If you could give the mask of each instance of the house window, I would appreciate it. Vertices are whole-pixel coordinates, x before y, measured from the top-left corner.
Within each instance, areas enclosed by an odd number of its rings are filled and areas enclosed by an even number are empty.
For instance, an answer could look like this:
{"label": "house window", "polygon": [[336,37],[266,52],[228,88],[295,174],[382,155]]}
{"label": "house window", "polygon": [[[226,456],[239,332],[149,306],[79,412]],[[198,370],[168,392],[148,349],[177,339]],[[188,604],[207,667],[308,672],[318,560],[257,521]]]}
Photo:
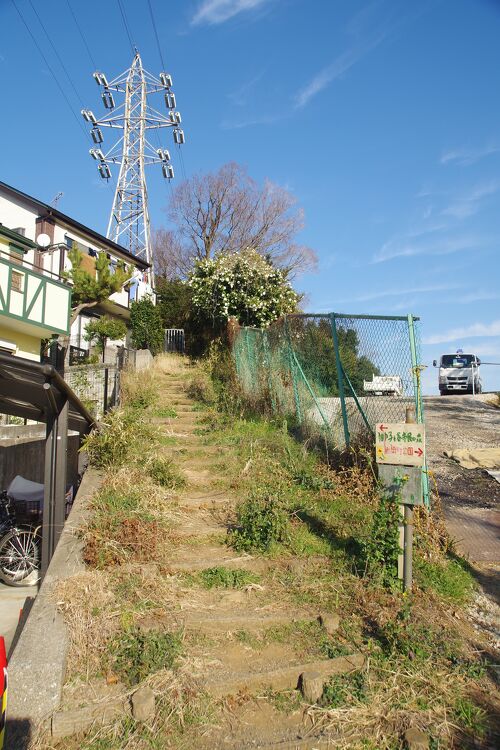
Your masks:
{"label": "house window", "polygon": [[74,241],[72,238],[67,235],[65,235],[65,242],[66,246],[68,249],[72,249]]}
{"label": "house window", "polygon": [[12,271],[11,280],[11,286],[12,290],[23,293],[24,274],[20,273],[17,271]]}

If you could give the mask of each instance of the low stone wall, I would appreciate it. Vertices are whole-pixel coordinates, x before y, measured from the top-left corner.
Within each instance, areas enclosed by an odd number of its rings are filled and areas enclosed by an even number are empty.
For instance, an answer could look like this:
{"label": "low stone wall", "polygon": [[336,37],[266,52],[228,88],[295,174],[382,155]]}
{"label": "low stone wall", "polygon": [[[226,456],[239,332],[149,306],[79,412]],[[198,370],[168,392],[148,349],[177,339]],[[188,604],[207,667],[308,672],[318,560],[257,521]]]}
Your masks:
{"label": "low stone wall", "polygon": [[82,543],[76,532],[85,521],[89,500],[102,483],[102,476],[90,468],[84,476],[72,510],[66,523],[53,557],[24,627],[17,641],[8,667],[9,683],[9,698],[7,716],[7,732],[6,747],[10,750],[26,750],[37,726],[59,707],[64,680],[68,640],[65,624],[56,604],[55,589],[58,583],[69,578],[84,569],[82,558]]}

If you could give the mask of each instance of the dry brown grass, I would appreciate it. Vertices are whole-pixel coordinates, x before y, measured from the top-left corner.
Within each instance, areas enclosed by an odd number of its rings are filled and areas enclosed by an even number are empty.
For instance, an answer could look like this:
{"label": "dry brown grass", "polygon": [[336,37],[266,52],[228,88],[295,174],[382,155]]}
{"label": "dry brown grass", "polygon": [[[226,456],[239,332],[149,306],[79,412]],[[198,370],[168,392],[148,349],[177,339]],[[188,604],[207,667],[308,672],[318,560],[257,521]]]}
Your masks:
{"label": "dry brown grass", "polygon": [[110,586],[110,577],[105,571],[87,570],[60,583],[56,590],[57,604],[68,626],[69,646],[67,661],[67,680],[79,675],[86,681],[101,671],[104,656],[109,640],[118,632],[120,625],[120,612],[116,598]]}
{"label": "dry brown grass", "polygon": [[163,353],[155,357],[152,368],[154,373],[155,372],[165,375],[170,375],[185,374],[187,368],[189,368],[189,361],[182,355],[171,353]]}

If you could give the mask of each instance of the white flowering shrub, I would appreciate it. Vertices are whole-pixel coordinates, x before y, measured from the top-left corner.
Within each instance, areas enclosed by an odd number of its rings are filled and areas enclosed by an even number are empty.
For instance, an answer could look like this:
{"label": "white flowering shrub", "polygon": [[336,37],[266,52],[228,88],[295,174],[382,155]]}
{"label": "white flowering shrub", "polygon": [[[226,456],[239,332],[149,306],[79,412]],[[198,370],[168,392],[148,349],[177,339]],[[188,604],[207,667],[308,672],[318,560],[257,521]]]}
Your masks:
{"label": "white flowering shrub", "polygon": [[189,284],[193,292],[192,301],[197,312],[208,318],[222,323],[232,316],[237,317],[241,325],[265,327],[284,314],[294,312],[300,298],[288,281],[286,272],[275,267],[265,258],[254,250],[248,249],[238,253],[221,255],[213,259],[197,261],[194,269],[189,278]]}

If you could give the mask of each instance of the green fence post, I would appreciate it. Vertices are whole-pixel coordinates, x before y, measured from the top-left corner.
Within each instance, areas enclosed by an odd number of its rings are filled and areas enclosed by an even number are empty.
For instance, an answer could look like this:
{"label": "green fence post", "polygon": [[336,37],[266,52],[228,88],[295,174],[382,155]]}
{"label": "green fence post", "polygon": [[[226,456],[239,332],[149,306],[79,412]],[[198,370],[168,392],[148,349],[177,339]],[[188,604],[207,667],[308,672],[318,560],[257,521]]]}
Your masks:
{"label": "green fence post", "polygon": [[297,418],[300,425],[302,422],[302,416],[301,412],[300,399],[297,382],[295,374],[295,368],[294,363],[293,350],[289,328],[287,316],[285,316],[285,329],[288,346],[288,354],[290,374],[291,374]]}
{"label": "green fence post", "polygon": [[[415,409],[417,423],[424,424],[424,414],[419,371],[419,364],[417,360],[417,352],[415,328],[413,315],[408,314],[407,318],[408,322],[409,339],[412,367],[412,371],[414,387]],[[422,470],[422,490],[424,503],[426,507],[430,507],[429,486],[427,467],[426,463]]]}
{"label": "green fence post", "polygon": [[263,330],[262,333],[264,366],[266,367],[267,371],[267,377],[270,399],[273,413],[277,412],[276,406],[274,390],[273,386],[272,377],[271,361],[267,330]]}
{"label": "green fence post", "polygon": [[374,428],[370,424],[362,407],[352,384],[342,365],[342,372],[345,379],[351,391],[354,400],[364,422],[366,427],[373,436],[375,433]]}
{"label": "green fence post", "polygon": [[346,447],[349,447],[350,442],[350,438],[345,398],[343,374],[343,369],[340,356],[335,313],[331,313],[330,317],[333,341],[335,354],[338,385],[340,399],[344,432]]}

